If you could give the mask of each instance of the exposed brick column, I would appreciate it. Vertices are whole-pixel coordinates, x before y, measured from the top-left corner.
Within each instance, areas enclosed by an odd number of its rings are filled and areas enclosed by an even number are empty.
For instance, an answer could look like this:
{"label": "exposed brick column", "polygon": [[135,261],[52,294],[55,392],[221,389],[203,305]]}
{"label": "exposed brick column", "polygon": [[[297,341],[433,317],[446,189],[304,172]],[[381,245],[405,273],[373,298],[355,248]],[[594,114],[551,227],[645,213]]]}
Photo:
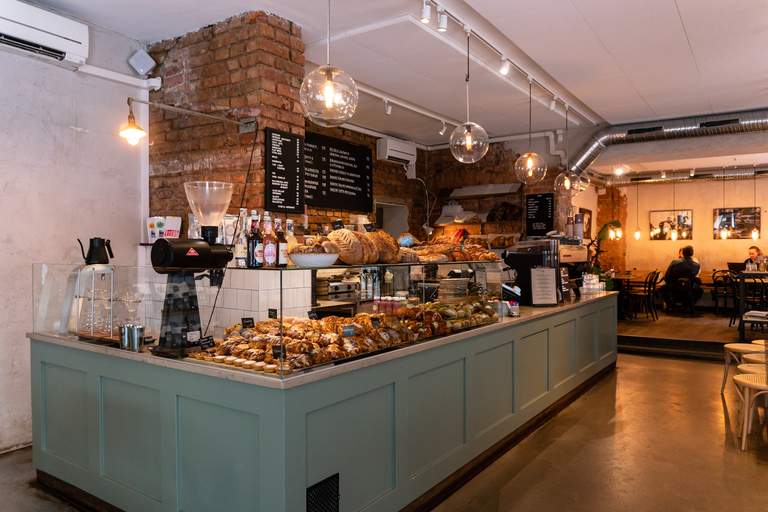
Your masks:
{"label": "exposed brick column", "polygon": [[[251,12],[230,18],[180,37],[156,43],[150,47],[150,52],[158,63],[155,74],[163,78],[163,88],[149,96],[152,100],[205,112],[225,114],[234,119],[256,117],[259,125],[252,170],[247,189],[247,207],[263,208],[264,184],[264,128],[271,127],[300,135],[304,135],[304,119],[298,99],[298,93],[304,73],[304,49],[300,27],[282,18],[262,12]],[[234,213],[239,205],[254,134],[239,134],[236,125],[150,108],[150,210],[152,214],[181,215],[186,222],[187,205],[182,182],[202,179],[228,181],[236,184],[230,213]]]}
{"label": "exposed brick column", "polygon": [[[622,193],[622,188],[618,187],[607,187],[605,194],[598,194],[598,206],[596,228],[598,230],[605,224],[612,220],[618,220],[622,224],[623,238],[620,240],[607,240],[602,243],[603,252],[600,258],[601,265],[604,270],[612,268],[616,270],[626,270],[626,253],[627,247],[626,238],[632,235],[632,231],[629,230],[626,223],[627,219],[627,198],[626,194]],[[594,233],[594,237],[598,233]]]}

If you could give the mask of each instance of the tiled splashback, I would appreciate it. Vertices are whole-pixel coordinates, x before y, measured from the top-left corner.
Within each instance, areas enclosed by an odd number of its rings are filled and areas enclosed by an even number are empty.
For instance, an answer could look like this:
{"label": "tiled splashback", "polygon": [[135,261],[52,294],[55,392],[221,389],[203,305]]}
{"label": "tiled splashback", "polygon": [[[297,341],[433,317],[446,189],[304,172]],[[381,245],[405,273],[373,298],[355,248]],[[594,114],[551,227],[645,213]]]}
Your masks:
{"label": "tiled splashback", "polygon": [[[282,271],[274,270],[254,270],[235,268],[228,268],[216,304],[216,309],[212,322],[214,336],[222,336],[224,328],[240,322],[242,317],[253,317],[256,321],[268,318],[268,309],[276,309],[279,315],[305,317],[311,306],[311,270],[301,270]],[[151,299],[145,301],[145,322],[148,330],[155,333],[159,331],[165,293],[166,275],[151,273],[151,282],[144,294]],[[197,281],[197,291],[201,320],[204,330],[210,317],[217,291],[216,287],[211,287],[207,279]]]}

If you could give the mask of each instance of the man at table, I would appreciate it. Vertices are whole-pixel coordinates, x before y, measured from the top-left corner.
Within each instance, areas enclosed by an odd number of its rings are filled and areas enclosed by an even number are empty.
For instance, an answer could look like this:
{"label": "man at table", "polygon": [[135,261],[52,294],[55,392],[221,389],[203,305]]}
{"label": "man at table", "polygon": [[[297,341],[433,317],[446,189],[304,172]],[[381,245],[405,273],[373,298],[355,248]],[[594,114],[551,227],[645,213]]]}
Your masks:
{"label": "man at table", "polygon": [[[703,293],[698,275],[700,271],[700,264],[695,261],[693,257],[694,253],[693,246],[684,246],[681,252],[682,258],[672,261],[669,265],[664,276],[664,284],[660,290],[662,296],[668,307],[675,303],[680,301],[681,296],[690,292],[693,303],[687,305],[692,309],[693,305],[700,299]],[[683,287],[687,285],[681,283],[681,279],[688,280],[690,290]]]}
{"label": "man at table", "polygon": [[749,257],[745,260],[745,264],[753,263],[754,264],[758,264],[758,260],[763,254],[759,247],[755,246],[749,246],[748,253]]}

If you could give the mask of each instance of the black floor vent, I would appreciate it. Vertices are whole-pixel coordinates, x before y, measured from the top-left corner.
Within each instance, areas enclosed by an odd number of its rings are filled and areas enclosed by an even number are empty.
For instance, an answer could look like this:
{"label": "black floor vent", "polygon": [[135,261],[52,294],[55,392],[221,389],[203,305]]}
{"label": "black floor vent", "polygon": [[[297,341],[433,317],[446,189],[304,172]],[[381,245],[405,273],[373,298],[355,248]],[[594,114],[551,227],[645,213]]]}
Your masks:
{"label": "black floor vent", "polygon": [[339,512],[340,508],[339,479],[339,474],[337,473],[307,488],[306,493],[306,512]]}

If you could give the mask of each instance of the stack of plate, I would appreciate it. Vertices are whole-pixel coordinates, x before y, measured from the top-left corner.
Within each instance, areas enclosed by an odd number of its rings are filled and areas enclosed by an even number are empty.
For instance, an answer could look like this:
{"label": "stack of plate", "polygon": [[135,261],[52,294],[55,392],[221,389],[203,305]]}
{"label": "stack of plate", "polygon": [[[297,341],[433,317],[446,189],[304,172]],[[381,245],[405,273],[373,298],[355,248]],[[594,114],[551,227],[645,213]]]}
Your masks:
{"label": "stack of plate", "polygon": [[439,301],[443,303],[455,303],[460,302],[466,298],[468,293],[469,278],[449,278],[440,280],[438,296]]}

